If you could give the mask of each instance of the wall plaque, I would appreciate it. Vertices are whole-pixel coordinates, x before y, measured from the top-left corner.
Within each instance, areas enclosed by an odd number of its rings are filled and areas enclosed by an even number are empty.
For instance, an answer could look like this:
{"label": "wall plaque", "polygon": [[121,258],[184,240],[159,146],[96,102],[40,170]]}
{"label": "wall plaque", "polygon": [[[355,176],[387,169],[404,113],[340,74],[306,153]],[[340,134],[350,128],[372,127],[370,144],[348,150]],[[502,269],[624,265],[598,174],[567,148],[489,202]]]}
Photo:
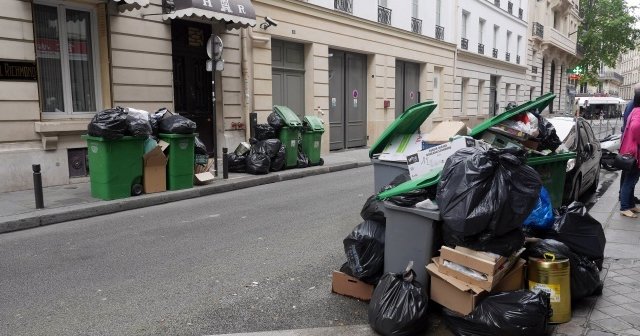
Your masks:
{"label": "wall plaque", "polygon": [[9,81],[37,81],[37,69],[35,61],[10,61],[0,60],[0,80]]}

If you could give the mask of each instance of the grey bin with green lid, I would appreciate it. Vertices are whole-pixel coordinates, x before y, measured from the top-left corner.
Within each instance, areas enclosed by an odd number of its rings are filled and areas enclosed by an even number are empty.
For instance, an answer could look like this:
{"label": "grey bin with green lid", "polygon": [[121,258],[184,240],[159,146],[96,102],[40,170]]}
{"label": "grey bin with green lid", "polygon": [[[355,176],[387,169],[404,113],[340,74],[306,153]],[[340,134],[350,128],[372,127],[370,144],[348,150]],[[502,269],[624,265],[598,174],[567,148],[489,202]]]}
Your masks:
{"label": "grey bin with green lid", "polygon": [[290,107],[274,105],[273,110],[283,121],[285,125],[280,131],[279,139],[285,147],[285,168],[292,168],[297,167],[298,153],[298,145],[300,142],[301,136],[302,122],[295,112],[288,108]]}
{"label": "grey bin with green lid", "polygon": [[321,147],[322,135],[325,131],[323,122],[321,118],[314,116],[304,116],[303,127],[301,141],[302,151],[308,156],[310,165],[323,165],[324,162],[321,157]]}
{"label": "grey bin with green lid", "polygon": [[374,171],[374,192],[380,192],[382,188],[389,184],[397,176],[408,172],[408,167],[407,162],[396,162],[379,160],[377,156],[381,153],[388,144],[398,135],[408,135],[412,134],[417,130],[436,108],[437,104],[430,100],[409,107],[387,127],[376,141],[369,151],[369,155],[371,159]]}

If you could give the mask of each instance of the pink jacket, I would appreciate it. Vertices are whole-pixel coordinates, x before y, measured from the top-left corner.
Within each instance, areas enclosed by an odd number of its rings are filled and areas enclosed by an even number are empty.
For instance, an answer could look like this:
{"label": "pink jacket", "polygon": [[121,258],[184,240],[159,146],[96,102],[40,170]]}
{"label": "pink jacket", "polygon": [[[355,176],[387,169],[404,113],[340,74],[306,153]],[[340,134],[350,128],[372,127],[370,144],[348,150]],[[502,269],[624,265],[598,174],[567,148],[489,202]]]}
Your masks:
{"label": "pink jacket", "polygon": [[640,145],[640,107],[635,107],[632,111],[629,116],[627,121],[622,140],[619,153],[622,154],[629,154],[633,155],[636,159],[640,168],[640,152],[637,150]]}

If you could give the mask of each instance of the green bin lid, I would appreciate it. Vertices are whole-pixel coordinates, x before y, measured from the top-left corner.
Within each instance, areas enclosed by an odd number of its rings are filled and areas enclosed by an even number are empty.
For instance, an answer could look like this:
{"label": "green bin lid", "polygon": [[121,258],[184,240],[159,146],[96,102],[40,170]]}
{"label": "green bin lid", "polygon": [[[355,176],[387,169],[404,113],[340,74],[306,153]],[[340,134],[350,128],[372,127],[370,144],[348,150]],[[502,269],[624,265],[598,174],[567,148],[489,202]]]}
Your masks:
{"label": "green bin lid", "polygon": [[175,134],[163,133],[159,133],[158,136],[160,138],[194,138],[198,135],[197,133],[187,134]]}
{"label": "green bin lid", "polygon": [[509,110],[492,118],[485,121],[472,129],[469,135],[475,137],[482,133],[491,127],[514,116],[527,111],[534,110],[542,111],[551,103],[556,96],[552,93],[548,93],[534,100],[524,103]]}
{"label": "green bin lid", "polygon": [[418,189],[429,187],[438,183],[440,179],[442,169],[434,169],[428,173],[414,180],[410,180],[378,194],[377,199],[381,200],[407,193],[412,191]]}
{"label": "green bin lid", "polygon": [[304,119],[304,123],[306,124],[309,131],[319,132],[323,132],[324,130],[324,124],[321,118],[320,118],[316,116],[305,116]]}
{"label": "green bin lid", "polygon": [[426,101],[409,107],[405,112],[393,121],[383,132],[369,151],[369,157],[372,158],[374,154],[380,153],[390,141],[392,141],[397,135],[406,134],[413,134],[429,116],[438,105],[432,101]]}
{"label": "green bin lid", "polygon": [[132,136],[124,136],[117,139],[106,139],[102,137],[91,136],[87,134],[83,135],[81,135],[81,139],[87,140],[104,142],[113,141],[137,141],[144,140],[148,137],[144,136],[140,136],[136,137]]}
{"label": "green bin lid", "polygon": [[289,127],[301,127],[302,123],[300,119],[297,114],[288,107],[275,105],[273,107],[274,112],[276,112],[278,116],[283,119],[284,123]]}

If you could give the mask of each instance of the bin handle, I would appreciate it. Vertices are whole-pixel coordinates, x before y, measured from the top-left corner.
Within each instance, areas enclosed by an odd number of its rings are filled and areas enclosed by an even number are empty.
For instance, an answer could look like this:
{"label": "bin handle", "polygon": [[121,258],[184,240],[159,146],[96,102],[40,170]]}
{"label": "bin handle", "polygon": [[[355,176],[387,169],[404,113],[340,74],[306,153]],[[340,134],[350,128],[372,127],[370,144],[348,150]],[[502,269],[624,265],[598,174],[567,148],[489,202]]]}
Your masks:
{"label": "bin handle", "polygon": [[549,260],[549,259],[553,262],[555,261],[556,257],[554,253],[547,252],[543,254],[543,256],[545,260]]}

